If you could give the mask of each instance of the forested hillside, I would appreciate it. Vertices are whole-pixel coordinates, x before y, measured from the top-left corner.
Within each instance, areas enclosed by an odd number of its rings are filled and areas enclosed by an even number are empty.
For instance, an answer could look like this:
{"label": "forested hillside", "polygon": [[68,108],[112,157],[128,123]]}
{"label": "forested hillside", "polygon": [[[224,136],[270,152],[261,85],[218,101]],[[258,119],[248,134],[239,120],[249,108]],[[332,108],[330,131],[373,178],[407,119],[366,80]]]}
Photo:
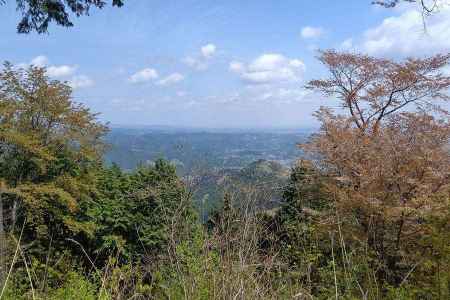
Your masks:
{"label": "forested hillside", "polygon": [[[0,150],[1,178],[0,235],[2,299],[229,299],[230,295],[240,299],[342,298],[385,299],[447,299],[450,295],[450,205],[449,148],[450,128],[447,111],[438,102],[448,99],[446,92],[450,85],[450,78],[439,71],[449,63],[450,55],[438,55],[423,59],[410,59],[399,62],[331,50],[320,53],[320,60],[330,71],[330,77],[311,81],[308,88],[339,98],[347,113],[337,114],[326,108],[317,111],[322,128],[299,146],[311,160],[298,160],[290,170],[275,161],[258,160],[243,167],[218,169],[207,185],[198,185],[204,178],[198,172],[179,177],[176,164],[152,157],[152,163],[141,164],[132,170],[123,170],[117,165],[103,163],[103,156],[108,147],[104,140],[108,130],[88,108],[72,100],[70,87],[64,83],[48,79],[45,68],[31,66],[24,70],[5,63],[0,75]],[[205,189],[202,197],[213,197],[217,204],[206,215],[202,210],[205,199],[195,200],[194,194],[199,187]],[[219,149],[223,143],[206,143],[205,148]],[[189,141],[196,134],[189,134],[181,138]],[[191,146],[189,153],[195,153],[196,148]],[[235,144],[229,138],[227,147]]]}
{"label": "forested hillside", "polygon": [[302,155],[302,151],[298,148],[297,143],[305,141],[312,131],[308,130],[282,130],[270,132],[259,131],[217,130],[203,130],[168,128],[113,128],[106,137],[106,142],[109,146],[105,155],[105,161],[107,165],[115,164],[125,171],[130,171],[139,166],[152,166],[157,159],[165,159],[175,166],[178,174],[189,186],[192,192],[195,206],[202,215],[203,221],[214,210],[220,207],[223,196],[226,191],[236,190],[235,186],[244,184],[258,186],[265,195],[261,201],[261,205],[265,207],[271,207],[280,202],[281,191],[288,178],[289,170]]}
{"label": "forested hillside", "polygon": [[110,146],[105,156],[106,163],[115,163],[125,170],[131,170],[140,164],[148,164],[159,158],[164,158],[176,164],[180,175],[190,174],[201,168],[210,170],[226,168],[242,168],[251,163],[260,159],[275,160],[287,167],[291,166],[302,153],[296,144],[304,141],[314,131],[306,129],[274,130],[270,131],[258,130],[251,131],[194,129],[162,128],[133,128],[127,129],[114,126],[106,137],[106,141]]}

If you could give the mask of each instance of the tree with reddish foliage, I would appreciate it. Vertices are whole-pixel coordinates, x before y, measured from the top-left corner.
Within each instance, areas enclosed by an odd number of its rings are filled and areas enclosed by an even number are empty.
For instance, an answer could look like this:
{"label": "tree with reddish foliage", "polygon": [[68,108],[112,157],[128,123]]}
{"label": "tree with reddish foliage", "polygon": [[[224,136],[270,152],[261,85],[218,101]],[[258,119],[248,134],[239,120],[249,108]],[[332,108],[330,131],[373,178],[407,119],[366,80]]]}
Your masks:
{"label": "tree with reddish foliage", "polygon": [[449,96],[445,93],[450,84],[450,77],[442,74],[441,70],[450,60],[450,54],[444,55],[438,55],[423,59],[416,59],[410,58],[400,63],[391,60],[376,58],[361,54],[341,53],[331,50],[320,52],[319,60],[328,70],[330,74],[329,78],[309,81],[307,88],[321,92],[327,96],[337,96],[343,107],[348,110],[354,125],[363,131],[377,128],[383,120],[394,113],[399,112],[410,104],[414,104],[419,110],[432,109],[442,110],[436,105],[436,100],[449,100]]}
{"label": "tree with reddish foliage", "polygon": [[329,69],[330,77],[309,82],[308,88],[328,96],[336,96],[344,109],[344,114],[337,114],[325,107],[315,113],[322,125],[320,132],[307,144],[301,147],[320,158],[320,170],[335,177],[327,187],[334,196],[334,209],[328,225],[342,226],[350,244],[367,249],[377,259],[372,263],[379,281],[398,286],[408,278],[412,267],[417,268],[424,257],[432,257],[442,250],[435,247],[430,240],[434,220],[443,220],[444,227],[449,226],[450,192],[450,157],[449,153],[450,121],[448,112],[438,104],[440,100],[449,100],[447,93],[450,86],[450,77],[440,71],[450,62],[450,55],[439,55],[422,59],[407,59],[401,62],[357,54],[341,53],[332,50],[320,52],[319,60]]}

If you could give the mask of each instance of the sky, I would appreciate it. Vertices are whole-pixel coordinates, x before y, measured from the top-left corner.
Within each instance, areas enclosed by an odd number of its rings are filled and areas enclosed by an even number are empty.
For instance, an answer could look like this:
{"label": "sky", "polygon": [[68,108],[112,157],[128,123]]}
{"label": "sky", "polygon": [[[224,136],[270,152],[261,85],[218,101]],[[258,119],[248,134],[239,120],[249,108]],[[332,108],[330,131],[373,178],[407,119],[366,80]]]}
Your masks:
{"label": "sky", "polygon": [[21,66],[33,65],[46,66],[49,77],[68,82],[73,88],[73,98],[98,112],[101,120],[112,124],[129,126],[160,125],[182,127],[245,128],[312,127],[317,125],[312,113],[323,105],[337,107],[337,102],[303,89],[308,80],[324,77],[327,72],[316,59],[318,49],[330,49],[366,53],[374,56],[400,59],[410,56],[423,56],[450,51],[450,7],[443,5],[438,14],[427,18],[425,31],[422,16],[415,5],[403,5],[395,9],[386,9],[372,5],[370,0],[316,0],[312,1],[288,0],[230,0],[226,1],[206,0],[127,0],[122,8],[91,9],[90,15],[73,19],[75,26],[71,28],[60,28],[51,23],[48,34],[17,34],[15,29],[20,17],[12,0],[0,7],[0,59]]}

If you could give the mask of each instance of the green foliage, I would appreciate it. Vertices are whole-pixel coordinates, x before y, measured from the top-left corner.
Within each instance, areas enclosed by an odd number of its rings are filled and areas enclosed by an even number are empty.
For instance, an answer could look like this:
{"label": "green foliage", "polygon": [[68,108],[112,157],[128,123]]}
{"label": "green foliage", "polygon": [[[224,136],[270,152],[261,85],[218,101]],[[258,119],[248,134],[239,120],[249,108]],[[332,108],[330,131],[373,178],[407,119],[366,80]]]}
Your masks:
{"label": "green foliage", "polygon": [[[305,161],[301,161],[298,165],[293,168],[291,174],[290,179],[284,191],[283,198],[284,202],[277,216],[279,222],[281,226],[280,239],[283,244],[282,248],[286,255],[293,265],[311,264],[313,262],[317,262],[323,255],[317,247],[317,243],[310,243],[317,240],[317,232],[314,220],[320,217],[323,212],[329,207],[329,195],[325,186],[325,179],[315,170],[311,164]],[[305,262],[304,260],[305,250],[308,254]]]}
{"label": "green foliage", "polygon": [[[21,241],[32,258],[42,262],[46,261],[49,252],[58,253],[78,252],[67,246],[67,238],[82,240],[93,238],[95,225],[87,218],[85,208],[95,188],[92,174],[99,164],[104,146],[102,138],[108,129],[97,120],[95,115],[82,105],[72,101],[70,88],[67,84],[50,80],[46,75],[45,68],[30,67],[26,70],[15,68],[7,62],[0,73],[0,209],[4,218],[0,220],[2,226],[0,234],[21,235]],[[2,276],[5,269],[1,268]]]}
{"label": "green foliage", "polygon": [[[88,300],[92,300],[99,299],[97,296],[97,287],[85,277],[79,274],[72,271],[68,275],[62,286],[53,291],[49,292],[49,297],[46,299],[63,300],[75,300],[79,299]],[[101,297],[101,298],[108,299],[105,297]]]}
{"label": "green foliage", "polygon": [[188,295],[189,299],[211,299],[212,295],[211,275],[214,270],[217,271],[219,266],[218,262],[219,258],[215,252],[205,251],[204,247],[207,237],[199,224],[193,228],[193,235],[191,239],[181,241],[174,249],[174,256],[177,267],[169,262],[161,262],[155,274],[155,286],[153,292],[157,298],[179,299],[183,299]]}
{"label": "green foliage", "polygon": [[158,160],[154,166],[143,166],[131,173],[123,173],[115,164],[110,168],[104,168],[98,175],[97,184],[98,198],[93,204],[89,213],[98,227],[96,234],[96,242],[95,249],[107,256],[112,251],[119,250],[126,261],[140,259],[144,256],[153,256],[162,251],[167,244],[173,225],[173,221],[178,222],[177,227],[184,226],[187,230],[195,221],[195,215],[190,202],[190,197],[183,184],[178,177],[174,166],[163,160]]}
{"label": "green foliage", "polygon": [[[167,248],[174,248],[184,240],[191,240],[193,226],[197,221],[191,202],[191,197],[176,172],[176,168],[165,160],[158,160],[154,166],[141,166],[131,173],[125,173],[116,166],[104,167],[100,161],[104,147],[102,139],[107,128],[96,120],[96,116],[87,109],[71,100],[71,89],[66,84],[49,80],[43,68],[15,69],[11,64],[6,64],[0,75],[0,204],[1,218],[2,264],[12,260],[15,274],[7,283],[8,292],[27,295],[43,293],[50,299],[98,298],[98,294],[102,297],[147,292],[151,279],[144,267],[144,262],[158,261]],[[3,241],[6,234],[16,241],[15,236],[20,236],[20,249],[14,250],[15,242],[7,250]],[[93,268],[96,276],[88,279],[82,276]],[[1,266],[1,283],[5,278],[6,264]],[[107,284],[99,277],[103,272],[112,284]]]}
{"label": "green foliage", "polygon": [[[321,176],[308,161],[300,161],[291,171],[290,179],[284,190],[283,199],[282,211],[279,215],[283,217],[283,222],[298,221],[302,221],[313,216],[328,207],[330,197],[326,190],[325,183],[326,177]],[[302,220],[297,219],[299,216],[303,216]]]}
{"label": "green foliage", "polygon": [[[29,33],[34,30],[38,33],[46,33],[49,25],[51,22],[55,22],[57,25],[65,27],[71,27],[73,24],[69,17],[71,12],[77,16],[88,15],[91,7],[103,8],[107,2],[100,0],[70,0],[58,1],[46,0],[42,1],[26,0],[16,0],[17,4],[17,10],[22,13],[22,18],[17,27],[18,33]],[[124,1],[122,0],[112,0],[112,6],[122,7]]]}

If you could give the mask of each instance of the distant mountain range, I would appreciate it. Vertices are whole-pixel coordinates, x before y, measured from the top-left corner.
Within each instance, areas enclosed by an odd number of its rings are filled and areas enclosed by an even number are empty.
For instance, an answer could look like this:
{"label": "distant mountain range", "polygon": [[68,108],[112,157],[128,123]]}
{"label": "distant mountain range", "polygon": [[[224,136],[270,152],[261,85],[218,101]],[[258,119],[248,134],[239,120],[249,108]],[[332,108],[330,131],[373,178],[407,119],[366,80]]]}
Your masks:
{"label": "distant mountain range", "polygon": [[285,166],[290,166],[302,153],[295,144],[304,142],[313,131],[309,129],[274,129],[267,131],[252,129],[246,130],[238,129],[179,128],[163,126],[131,127],[112,127],[111,131],[105,139],[111,145],[105,157],[106,162],[110,163],[114,162],[124,169],[130,170],[141,164],[148,164],[159,158],[166,158],[176,164],[181,174],[187,174],[195,170],[203,168],[211,169],[236,168],[241,168],[257,160],[262,159],[276,161]]}
{"label": "distant mountain range", "polygon": [[281,200],[282,190],[288,179],[290,168],[303,154],[296,144],[305,142],[313,131],[306,129],[273,129],[269,131],[262,130],[178,128],[163,126],[133,127],[122,127],[118,128],[113,126],[111,131],[107,136],[106,140],[110,147],[105,156],[106,163],[115,163],[125,170],[131,170],[140,164],[152,164],[157,158],[164,158],[176,165],[179,174],[194,192],[194,199],[201,214],[205,220],[211,211],[220,206],[225,192],[235,195],[243,190],[253,189],[255,199],[260,207],[269,208],[277,206]]}

